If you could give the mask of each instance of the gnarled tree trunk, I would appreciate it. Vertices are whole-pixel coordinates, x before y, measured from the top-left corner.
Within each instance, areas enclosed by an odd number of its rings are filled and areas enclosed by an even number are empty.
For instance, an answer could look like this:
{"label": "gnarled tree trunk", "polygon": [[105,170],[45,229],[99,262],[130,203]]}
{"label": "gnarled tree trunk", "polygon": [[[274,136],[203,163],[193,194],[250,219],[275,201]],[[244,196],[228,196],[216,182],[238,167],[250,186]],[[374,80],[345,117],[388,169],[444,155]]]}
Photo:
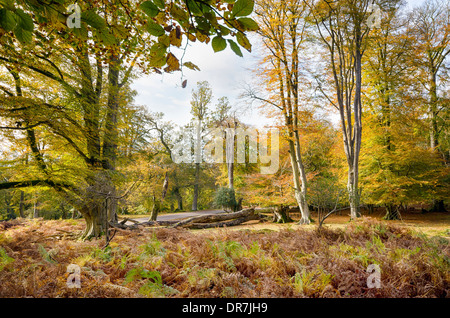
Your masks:
{"label": "gnarled tree trunk", "polygon": [[81,214],[84,218],[86,223],[86,227],[80,239],[89,239],[95,237],[100,237],[106,234],[109,227],[109,222],[116,223],[117,221],[117,216],[115,206],[111,204],[111,201],[117,201],[116,196],[115,187],[107,171],[101,170],[94,172],[92,177],[88,179],[90,184],[87,188],[84,195],[83,205],[79,210]]}

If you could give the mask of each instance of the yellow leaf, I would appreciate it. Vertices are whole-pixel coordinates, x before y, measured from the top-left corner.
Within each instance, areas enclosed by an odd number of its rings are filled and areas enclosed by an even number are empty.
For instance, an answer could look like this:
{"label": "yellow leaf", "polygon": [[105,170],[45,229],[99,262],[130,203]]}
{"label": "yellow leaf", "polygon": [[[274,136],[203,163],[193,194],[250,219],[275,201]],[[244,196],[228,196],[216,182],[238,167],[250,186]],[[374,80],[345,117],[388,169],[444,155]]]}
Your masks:
{"label": "yellow leaf", "polygon": [[175,28],[177,29],[172,29],[169,36],[170,42],[170,44],[176,46],[176,47],[180,47],[182,43],[182,35],[181,31],[179,27]]}
{"label": "yellow leaf", "polygon": [[167,56],[167,67],[163,71],[170,72],[176,71],[180,69],[180,64],[178,59],[171,53],[170,52]]}

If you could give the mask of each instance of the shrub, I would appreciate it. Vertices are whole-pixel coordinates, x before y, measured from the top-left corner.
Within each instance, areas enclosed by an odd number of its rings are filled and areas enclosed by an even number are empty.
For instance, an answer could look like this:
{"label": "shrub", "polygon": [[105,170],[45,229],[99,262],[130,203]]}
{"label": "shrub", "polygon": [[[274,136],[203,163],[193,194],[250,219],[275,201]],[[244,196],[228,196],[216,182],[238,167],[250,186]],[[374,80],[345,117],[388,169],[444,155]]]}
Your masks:
{"label": "shrub", "polygon": [[214,202],[216,206],[221,207],[226,211],[233,211],[236,209],[237,203],[235,196],[235,192],[234,189],[226,188],[222,187],[217,191]]}

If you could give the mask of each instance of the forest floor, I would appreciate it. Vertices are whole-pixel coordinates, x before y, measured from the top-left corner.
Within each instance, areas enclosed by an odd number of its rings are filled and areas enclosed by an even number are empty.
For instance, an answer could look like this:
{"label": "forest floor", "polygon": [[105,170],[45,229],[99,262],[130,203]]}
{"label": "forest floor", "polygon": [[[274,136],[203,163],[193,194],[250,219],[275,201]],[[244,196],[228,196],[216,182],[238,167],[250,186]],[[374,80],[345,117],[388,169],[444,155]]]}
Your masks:
{"label": "forest floor", "polygon": [[[389,224],[397,225],[406,227],[413,231],[426,234],[432,236],[441,236],[450,240],[450,213],[445,213],[433,212],[422,214],[419,212],[402,214],[400,220],[386,221]],[[295,222],[286,224],[266,223],[260,223],[257,221],[252,221],[242,225],[234,227],[232,229],[238,229],[247,228],[256,230],[266,228],[274,230],[278,230],[286,228],[294,228],[298,226]],[[333,215],[327,218],[324,223],[329,229],[344,229],[350,222],[350,216],[343,213],[340,215]],[[381,221],[385,214],[385,210],[381,210],[369,216]],[[317,229],[317,223],[312,223],[308,226],[301,226],[307,229]],[[291,213],[290,216],[295,220],[300,220],[300,214],[296,213]],[[312,213],[312,217],[317,220],[316,214]]]}
{"label": "forest floor", "polygon": [[[194,230],[163,228],[144,228],[132,231],[119,230],[106,248],[104,238],[90,241],[78,241],[75,236],[84,228],[84,220],[57,220],[53,221],[20,219],[0,223],[0,297],[225,297],[328,297],[450,297],[450,213],[404,214],[401,221],[381,221],[382,212],[350,222],[347,215],[336,215],[327,219],[321,231],[317,231],[317,223],[306,226],[253,221],[243,225],[222,229]],[[378,265],[381,271],[381,288],[370,288],[368,266],[372,264]],[[69,288],[68,282],[75,282],[73,275],[79,275],[81,288]],[[72,274],[67,271],[74,264],[80,271]]]}
{"label": "forest floor", "polygon": [[[420,211],[403,213],[400,220],[388,221],[389,223],[410,228],[411,230],[433,236],[441,236],[450,240],[450,213],[431,212],[422,214]],[[262,223],[258,221],[250,221],[244,224],[230,228],[232,230],[239,230],[243,229],[260,230],[267,229],[274,230],[291,229],[297,226],[295,222],[286,224],[280,224],[268,222]],[[158,214],[158,220],[172,220],[186,218],[200,215],[209,214],[223,213],[223,210],[201,210],[203,211],[191,212],[164,213]],[[332,229],[343,228],[350,223],[349,217],[349,213],[342,212],[338,215],[332,215],[326,219],[325,224]],[[385,216],[385,209],[377,209],[370,217],[380,220]],[[149,215],[138,215],[134,217],[128,215],[123,217],[128,217],[140,222],[144,222],[148,220]],[[301,216],[299,213],[290,213],[290,217],[295,220],[300,220]],[[303,227],[307,229],[313,229],[317,228],[317,223],[313,223]],[[195,231],[201,233],[207,231],[214,231],[214,229]],[[312,217],[317,220],[317,215],[313,212]]]}

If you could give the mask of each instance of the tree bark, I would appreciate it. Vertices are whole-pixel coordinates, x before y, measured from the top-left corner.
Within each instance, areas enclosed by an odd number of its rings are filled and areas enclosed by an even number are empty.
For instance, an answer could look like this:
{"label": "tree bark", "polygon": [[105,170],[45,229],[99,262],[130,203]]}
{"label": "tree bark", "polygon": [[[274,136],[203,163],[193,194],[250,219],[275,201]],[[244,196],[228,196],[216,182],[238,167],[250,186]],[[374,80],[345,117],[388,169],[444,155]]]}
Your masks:
{"label": "tree bark", "polygon": [[149,217],[149,221],[156,221],[157,219],[158,214],[160,211],[160,204],[159,200],[157,200],[155,195],[153,195],[153,206],[150,218]]}
{"label": "tree bark", "polygon": [[24,195],[25,195],[23,191],[20,191],[20,196],[19,209],[19,213],[21,218],[25,218],[24,209]]}
{"label": "tree bark", "polygon": [[253,207],[249,209],[245,209],[241,211],[232,213],[225,213],[210,215],[205,215],[193,217],[176,223],[173,227],[185,227],[191,224],[196,223],[205,223],[218,222],[230,220],[238,218],[244,218],[253,216],[257,216]]}
{"label": "tree bark", "polygon": [[181,195],[179,187],[175,187],[173,191],[174,194],[176,198],[177,202],[177,206],[178,211],[182,211],[183,209],[183,199]]}
{"label": "tree bark", "polygon": [[34,201],[33,210],[32,218],[37,218],[39,217],[39,213],[38,204],[39,203],[35,202]]}
{"label": "tree bark", "polygon": [[362,78],[362,68],[361,64],[362,60],[361,49],[361,44],[358,37],[355,55],[355,72],[356,84],[353,109],[354,115],[354,138],[352,148],[353,155],[352,157],[353,161],[351,166],[349,166],[349,178],[348,185],[350,205],[351,219],[355,219],[361,216],[359,207],[360,201],[360,197],[358,184],[359,178],[359,159],[361,146],[362,132],[362,115],[361,113],[362,109],[361,100]]}
{"label": "tree bark", "polygon": [[226,160],[228,179],[228,186],[230,189],[234,189],[234,161],[235,145],[235,141],[236,129],[234,126],[232,129],[228,123],[228,127],[226,130]]}
{"label": "tree bark", "polygon": [[198,209],[198,198],[199,194],[200,170],[200,163],[196,163],[195,166],[195,177],[194,190],[192,207],[192,211],[197,211]]}
{"label": "tree bark", "polygon": [[295,143],[296,159],[298,167],[299,174],[301,182],[299,207],[302,215],[302,220],[301,218],[300,224],[310,224],[310,214],[309,207],[307,201],[307,179],[305,170],[301,154],[300,144],[300,140],[298,132],[298,128],[295,132]]}
{"label": "tree bark", "polygon": [[350,211],[351,215],[351,219],[355,219],[361,216],[359,206],[360,202],[358,186],[357,175],[357,169],[354,168],[356,167],[349,167],[348,180],[347,188],[349,197]]}
{"label": "tree bark", "polygon": [[92,205],[88,208],[83,209],[81,212],[84,218],[86,223],[86,228],[81,236],[82,241],[83,240],[100,237],[105,234],[108,228],[107,217],[107,212],[104,204],[95,204],[97,205]]}
{"label": "tree bark", "polygon": [[274,208],[273,212],[274,214],[274,222],[277,223],[289,223],[294,221],[290,218],[288,210],[289,210],[288,207],[281,205],[278,207]]}
{"label": "tree bark", "polygon": [[385,206],[386,210],[386,214],[383,219],[386,220],[399,220],[400,218],[399,206],[392,204],[386,204]]}
{"label": "tree bark", "polygon": [[258,216],[253,215],[253,216],[242,217],[227,221],[210,223],[193,223],[188,227],[191,229],[204,229],[213,228],[226,227],[239,225],[241,224],[249,221],[258,219]]}
{"label": "tree bark", "polygon": [[84,194],[83,206],[79,210],[86,222],[86,228],[81,237],[83,239],[89,239],[95,237],[99,237],[106,234],[109,227],[109,223],[117,223],[117,216],[114,206],[109,203],[111,199],[117,200],[116,196],[115,187],[108,172],[101,168],[100,168],[92,172],[92,174],[89,178],[89,185]]}
{"label": "tree bark", "polygon": [[300,175],[299,166],[296,153],[295,144],[293,140],[289,140],[291,165],[293,170],[294,192],[295,197],[302,215],[302,217],[299,224],[310,224],[310,213],[309,208],[307,204],[306,197],[306,185],[302,184],[300,180]]}
{"label": "tree bark", "polygon": [[437,120],[438,114],[438,95],[437,90],[436,73],[432,68],[430,71],[430,81],[429,86],[430,84],[429,99],[429,109],[430,131],[430,147],[433,151],[437,151],[439,146],[439,133]]}

